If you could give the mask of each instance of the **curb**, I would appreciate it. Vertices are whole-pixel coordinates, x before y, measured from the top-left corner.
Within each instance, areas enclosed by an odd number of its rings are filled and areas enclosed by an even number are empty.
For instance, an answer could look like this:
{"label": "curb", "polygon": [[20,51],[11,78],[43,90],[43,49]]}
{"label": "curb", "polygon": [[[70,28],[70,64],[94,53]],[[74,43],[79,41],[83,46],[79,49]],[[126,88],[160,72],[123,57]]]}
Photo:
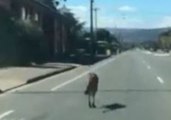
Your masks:
{"label": "curb", "polygon": [[9,91],[23,86],[29,84],[40,81],[41,80],[49,77],[54,75],[59,74],[63,72],[65,72],[73,69],[77,67],[76,66],[72,66],[70,67],[56,71],[43,75],[37,77],[27,80],[27,82],[23,84],[16,86],[5,90],[1,90],[0,88],[0,94],[2,94]]}
{"label": "curb", "polygon": [[57,74],[71,70],[75,68],[75,66],[74,66],[60,70],[49,73],[48,73],[44,75],[39,76],[31,79],[27,80],[26,84],[30,84],[38,81],[46,78],[54,75]]}
{"label": "curb", "polygon": [[0,94],[4,93],[3,92],[0,88]]}

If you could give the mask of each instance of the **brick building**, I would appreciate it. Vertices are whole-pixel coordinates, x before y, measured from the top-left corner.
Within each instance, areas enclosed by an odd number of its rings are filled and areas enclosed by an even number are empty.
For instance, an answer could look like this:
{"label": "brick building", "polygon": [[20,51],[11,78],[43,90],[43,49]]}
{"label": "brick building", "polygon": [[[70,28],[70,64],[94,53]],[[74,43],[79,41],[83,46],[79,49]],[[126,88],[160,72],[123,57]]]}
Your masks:
{"label": "brick building", "polygon": [[64,18],[62,14],[60,14],[59,10],[58,10],[54,7],[52,7],[44,3],[44,0],[0,0],[0,7],[2,7],[10,11],[15,19],[20,19],[24,21],[32,22],[36,23],[39,27],[41,27],[46,37],[46,40],[48,40],[49,50],[49,55],[53,58],[66,52],[68,44],[67,29],[68,29],[65,23],[62,19]]}

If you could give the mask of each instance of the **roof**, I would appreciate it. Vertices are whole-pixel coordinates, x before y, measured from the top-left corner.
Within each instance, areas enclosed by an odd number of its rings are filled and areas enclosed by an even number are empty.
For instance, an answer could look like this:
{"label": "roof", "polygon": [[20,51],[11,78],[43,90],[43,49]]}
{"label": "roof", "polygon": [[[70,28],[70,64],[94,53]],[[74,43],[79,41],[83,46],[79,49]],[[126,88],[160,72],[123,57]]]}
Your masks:
{"label": "roof", "polygon": [[32,0],[35,2],[43,7],[44,7],[48,9],[52,12],[57,13],[55,14],[60,14],[59,11],[55,8],[56,7],[50,4],[48,4],[47,5],[46,0]]}
{"label": "roof", "polygon": [[[55,5],[54,7],[53,3],[49,2],[47,2],[47,0],[33,0],[43,5],[52,9],[56,10]],[[51,0],[48,0],[49,1]]]}

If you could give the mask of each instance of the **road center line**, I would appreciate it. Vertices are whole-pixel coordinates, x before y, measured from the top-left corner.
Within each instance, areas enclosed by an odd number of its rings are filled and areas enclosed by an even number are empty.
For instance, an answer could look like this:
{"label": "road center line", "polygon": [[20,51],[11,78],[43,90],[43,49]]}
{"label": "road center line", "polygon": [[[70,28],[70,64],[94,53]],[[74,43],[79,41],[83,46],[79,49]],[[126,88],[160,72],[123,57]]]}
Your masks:
{"label": "road center line", "polygon": [[0,115],[0,120],[7,116],[8,116],[14,112],[15,111],[12,110],[8,111]]}
{"label": "road center line", "polygon": [[147,64],[148,63],[144,60],[142,61],[147,67],[147,69],[151,70],[151,66]]}
{"label": "road center line", "polygon": [[147,65],[147,69],[149,69],[150,71],[151,67],[150,65],[149,65]]}
{"label": "road center line", "polygon": [[92,71],[93,71],[97,69],[106,65],[106,64],[110,64],[109,63],[114,61],[116,59],[112,58],[108,60],[103,62],[99,65],[98,64],[93,67],[89,70],[72,79],[61,84],[56,86],[57,87],[52,88],[51,91],[55,91],[69,84],[78,80],[80,79],[78,78],[81,78],[86,75]]}
{"label": "road center line", "polygon": [[164,84],[164,81],[161,77],[157,76],[158,81],[163,84]]}
{"label": "road center line", "polygon": [[141,61],[145,64],[146,64],[146,61],[145,60]]}

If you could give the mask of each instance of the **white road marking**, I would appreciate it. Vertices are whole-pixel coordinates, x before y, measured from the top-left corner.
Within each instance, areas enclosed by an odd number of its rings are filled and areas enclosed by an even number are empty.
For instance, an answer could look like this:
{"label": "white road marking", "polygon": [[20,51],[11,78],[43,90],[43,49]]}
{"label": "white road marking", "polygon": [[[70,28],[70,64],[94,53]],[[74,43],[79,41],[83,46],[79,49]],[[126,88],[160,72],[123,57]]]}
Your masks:
{"label": "white road marking", "polygon": [[12,110],[8,111],[0,115],[0,120],[7,116],[8,116],[14,112],[15,111]]}
{"label": "white road marking", "polygon": [[97,69],[106,65],[106,64],[110,64],[109,63],[114,61],[116,59],[112,58],[106,61],[101,62],[103,63],[98,63],[101,65],[96,64],[96,66],[91,68],[91,69],[87,71],[72,79],[61,84],[56,86],[57,87],[52,88],[51,91],[55,91],[65,86],[78,80],[80,79],[78,78],[81,78],[85,76],[89,73]]}
{"label": "white road marking", "polygon": [[147,66],[147,69],[151,70],[152,69],[150,65],[149,66],[145,60],[141,61]]}
{"label": "white road marking", "polygon": [[171,55],[169,54],[156,54],[158,53],[154,54],[154,56],[163,57],[167,57]]}
{"label": "white road marking", "polygon": [[[0,97],[4,97],[14,92],[28,88],[32,86],[38,85],[48,81],[48,80],[56,78],[57,75],[53,75],[55,76],[52,76],[40,81],[33,84],[29,84],[18,88],[14,89],[3,94],[0,94]],[[103,64],[104,65],[115,60],[115,58],[117,58],[123,56],[125,54],[126,54],[126,52],[121,54],[120,55],[112,57],[107,60],[105,60],[96,64],[95,65],[96,66],[98,67],[95,67],[93,67],[94,65],[92,66],[93,68],[92,70],[91,68],[91,71],[96,70],[98,68],[99,65],[97,64]],[[64,73],[58,74],[58,76],[61,76],[65,74],[65,71]],[[68,72],[70,72],[69,70]],[[65,86],[64,84],[63,86]]]}
{"label": "white road marking", "polygon": [[152,54],[152,52],[148,51],[144,51],[144,53],[150,55],[148,54]]}
{"label": "white road marking", "polygon": [[78,79],[88,74],[90,72],[88,71],[72,79],[61,84],[51,89],[51,91],[55,91],[69,84],[78,80],[80,80]]}
{"label": "white road marking", "polygon": [[146,61],[143,60],[142,62],[145,64],[146,64]]}
{"label": "white road marking", "polygon": [[170,53],[158,53],[147,51],[141,51],[144,53],[148,55],[150,55],[150,54],[154,56],[161,57],[166,57],[170,56]]}
{"label": "white road marking", "polygon": [[149,65],[147,65],[147,69],[149,69],[150,71],[151,67],[150,65]]}
{"label": "white road marking", "polygon": [[[38,82],[36,82],[33,84],[28,84],[18,88],[5,92],[7,93],[1,94],[0,93],[0,97],[4,97],[14,92],[28,88],[34,86],[41,84],[48,81],[49,80],[56,78],[57,75],[59,77],[65,74],[65,72],[59,74],[52,76],[51,76],[42,80]],[[68,71],[66,72],[70,72],[72,71]]]}
{"label": "white road marking", "polygon": [[157,76],[158,81],[163,84],[164,84],[164,81],[161,77]]}

